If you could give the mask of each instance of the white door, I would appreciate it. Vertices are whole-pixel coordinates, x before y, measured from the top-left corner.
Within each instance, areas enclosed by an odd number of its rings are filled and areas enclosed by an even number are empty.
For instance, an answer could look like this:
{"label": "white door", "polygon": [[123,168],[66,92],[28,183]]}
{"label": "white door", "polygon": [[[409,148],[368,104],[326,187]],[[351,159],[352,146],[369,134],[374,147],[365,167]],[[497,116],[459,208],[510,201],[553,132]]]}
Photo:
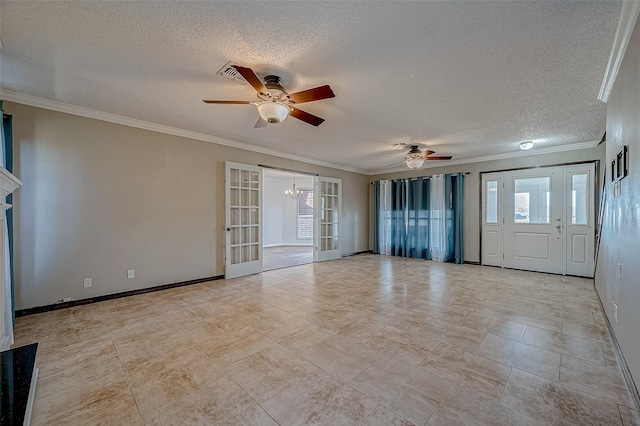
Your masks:
{"label": "white door", "polygon": [[314,184],[314,221],[316,228],[314,234],[314,261],[321,261],[337,259],[341,258],[342,254],[341,245],[341,205],[342,207],[341,189],[342,179],[338,179],[323,177],[316,177]]}
{"label": "white door", "polygon": [[262,271],[261,197],[262,177],[262,169],[259,167],[229,162],[225,162],[225,279],[263,272]]}
{"label": "white door", "polygon": [[572,275],[592,277],[594,268],[595,202],[593,198],[595,186],[595,164],[590,164],[567,166],[565,178],[566,210],[564,222],[566,233],[566,274]]}
{"label": "white door", "polygon": [[505,183],[503,209],[504,220],[503,235],[504,267],[560,274],[563,274],[563,247],[564,189],[562,168],[539,168],[508,172],[503,174]]}
{"label": "white door", "polygon": [[503,266],[502,235],[503,212],[502,205],[503,182],[501,173],[494,173],[492,174],[484,174],[482,178],[483,191],[482,204],[483,208],[482,221],[482,265]]}
{"label": "white door", "polygon": [[483,174],[482,183],[482,264],[534,271],[592,277],[594,265],[595,215],[595,163],[578,165],[540,168],[497,173]]}

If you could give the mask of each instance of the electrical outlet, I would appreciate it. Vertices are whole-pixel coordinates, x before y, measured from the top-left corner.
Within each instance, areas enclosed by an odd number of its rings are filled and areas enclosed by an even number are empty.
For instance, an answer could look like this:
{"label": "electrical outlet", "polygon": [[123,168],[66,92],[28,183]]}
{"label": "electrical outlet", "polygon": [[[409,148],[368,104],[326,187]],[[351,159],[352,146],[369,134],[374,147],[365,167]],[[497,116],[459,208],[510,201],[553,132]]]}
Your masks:
{"label": "electrical outlet", "polygon": [[133,269],[131,269],[127,271],[127,278],[130,279],[135,278],[135,270]]}
{"label": "electrical outlet", "polygon": [[84,278],[84,280],[83,284],[84,288],[88,288],[92,287],[92,278]]}
{"label": "electrical outlet", "polygon": [[614,301],[613,304],[613,309],[614,319],[616,323],[618,320],[618,308],[616,303]]}
{"label": "electrical outlet", "polygon": [[63,298],[62,300],[63,304],[65,302],[69,302],[73,299],[70,297],[65,297],[67,298]]}

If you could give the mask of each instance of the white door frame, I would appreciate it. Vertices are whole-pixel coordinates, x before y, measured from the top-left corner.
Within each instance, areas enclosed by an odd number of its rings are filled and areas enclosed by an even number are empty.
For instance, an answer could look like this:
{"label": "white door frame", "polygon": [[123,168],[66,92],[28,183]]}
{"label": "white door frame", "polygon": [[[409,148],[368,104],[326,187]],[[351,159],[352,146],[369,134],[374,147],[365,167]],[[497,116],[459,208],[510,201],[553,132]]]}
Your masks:
{"label": "white door frame", "polygon": [[[316,176],[314,181],[314,262],[339,259],[342,255],[342,180],[337,178],[330,178],[321,176]],[[337,237],[337,245],[335,240]]]}
{"label": "white door frame", "polygon": [[[481,172],[480,187],[481,210],[480,215],[480,238],[481,264],[494,266],[507,267],[500,258],[504,258],[505,244],[504,240],[506,237],[503,230],[505,218],[504,197],[505,175],[511,172],[555,168],[563,168],[561,184],[563,193],[561,202],[562,209],[560,222],[562,241],[562,275],[593,277],[595,265],[594,259],[595,249],[595,206],[598,198],[599,160],[587,162],[551,165],[532,168],[515,169]],[[572,223],[572,177],[576,174],[586,174],[588,182],[587,198],[586,202],[588,219],[587,224],[579,223]],[[488,181],[502,181],[498,186],[498,198],[503,205],[498,207],[498,224],[492,223],[487,223],[485,215],[487,207],[486,186]],[[487,254],[488,231],[500,232],[500,248],[503,254],[497,259]],[[576,251],[576,240],[584,245]],[[552,214],[551,219],[555,227],[557,217]]]}
{"label": "white door frame", "polygon": [[262,272],[263,267],[262,244],[262,167],[230,162],[225,162],[225,279],[233,278]]}

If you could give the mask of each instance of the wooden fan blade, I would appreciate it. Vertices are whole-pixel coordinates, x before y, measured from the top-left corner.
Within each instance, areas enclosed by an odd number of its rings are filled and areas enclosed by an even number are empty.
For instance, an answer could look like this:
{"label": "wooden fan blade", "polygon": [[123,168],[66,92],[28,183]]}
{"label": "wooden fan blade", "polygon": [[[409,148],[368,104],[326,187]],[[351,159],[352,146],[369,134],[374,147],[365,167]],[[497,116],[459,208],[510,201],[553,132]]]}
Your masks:
{"label": "wooden fan blade", "polygon": [[234,67],[242,76],[257,92],[265,94],[269,93],[267,89],[263,83],[250,68],[243,67],[236,65]]}
{"label": "wooden fan blade", "polygon": [[428,160],[451,160],[452,158],[452,156],[431,156],[424,159]]}
{"label": "wooden fan blade", "polygon": [[435,151],[429,150],[425,150],[424,155],[426,157],[431,155],[435,153]]}
{"label": "wooden fan blade", "polygon": [[293,102],[297,104],[330,98],[336,97],[329,85],[325,85],[319,87],[291,94],[289,94],[289,99]]}
{"label": "wooden fan blade", "polygon": [[230,101],[210,100],[203,100],[203,102],[210,104],[250,104],[254,102],[252,101]]}
{"label": "wooden fan blade", "polygon": [[325,121],[325,120],[321,118],[291,106],[292,109],[290,113],[291,116],[296,118],[307,123],[317,127]]}
{"label": "wooden fan blade", "polygon": [[255,125],[254,124],[254,128],[262,128],[267,126],[267,122],[268,121],[264,120],[260,115]]}

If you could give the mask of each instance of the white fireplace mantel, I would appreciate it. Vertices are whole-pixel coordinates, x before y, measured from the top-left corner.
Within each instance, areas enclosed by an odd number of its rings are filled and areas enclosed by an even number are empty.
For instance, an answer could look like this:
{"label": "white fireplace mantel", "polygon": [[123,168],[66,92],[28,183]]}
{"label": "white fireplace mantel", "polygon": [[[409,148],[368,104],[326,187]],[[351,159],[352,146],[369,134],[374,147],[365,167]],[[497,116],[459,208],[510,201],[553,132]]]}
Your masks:
{"label": "white fireplace mantel", "polygon": [[0,351],[8,349],[11,342],[11,337],[10,328],[7,332],[7,325],[11,317],[7,313],[8,298],[10,294],[5,285],[5,273],[6,267],[5,263],[4,222],[5,216],[4,212],[13,206],[5,202],[5,198],[18,188],[22,186],[22,182],[15,176],[2,167],[0,167]]}

